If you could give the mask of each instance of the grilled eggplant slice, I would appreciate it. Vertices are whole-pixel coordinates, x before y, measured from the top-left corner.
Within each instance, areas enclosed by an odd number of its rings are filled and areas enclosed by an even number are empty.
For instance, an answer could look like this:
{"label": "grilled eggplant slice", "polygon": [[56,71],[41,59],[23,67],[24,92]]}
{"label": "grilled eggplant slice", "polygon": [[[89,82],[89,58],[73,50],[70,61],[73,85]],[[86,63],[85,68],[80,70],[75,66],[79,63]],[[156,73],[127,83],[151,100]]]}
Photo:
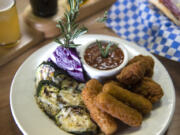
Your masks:
{"label": "grilled eggplant slice", "polygon": [[60,91],[59,88],[54,82],[46,80],[41,80],[43,81],[40,81],[37,89],[36,98],[37,102],[41,109],[47,113],[50,117],[54,117],[59,111],[60,110],[58,101],[57,99],[59,91]]}
{"label": "grilled eggplant slice", "polygon": [[60,112],[55,117],[57,125],[62,129],[66,131],[71,133],[80,135],[84,134],[87,135],[91,135],[96,134],[97,130],[97,126],[91,119],[89,114],[85,108],[80,106],[66,106],[62,108],[61,108]]}
{"label": "grilled eggplant slice", "polygon": [[77,91],[71,90],[60,90],[60,91],[58,95],[58,101],[63,104],[67,105],[80,106],[84,106],[84,104],[80,93],[75,92]]}
{"label": "grilled eggplant slice", "polygon": [[55,65],[51,62],[47,61],[48,62],[43,62],[43,63],[39,65],[36,71],[36,79],[35,77],[36,83],[36,87],[37,87],[39,82],[42,80],[50,80],[56,83],[57,84],[58,84],[63,80],[64,80],[67,75],[67,74],[64,70],[60,69]]}

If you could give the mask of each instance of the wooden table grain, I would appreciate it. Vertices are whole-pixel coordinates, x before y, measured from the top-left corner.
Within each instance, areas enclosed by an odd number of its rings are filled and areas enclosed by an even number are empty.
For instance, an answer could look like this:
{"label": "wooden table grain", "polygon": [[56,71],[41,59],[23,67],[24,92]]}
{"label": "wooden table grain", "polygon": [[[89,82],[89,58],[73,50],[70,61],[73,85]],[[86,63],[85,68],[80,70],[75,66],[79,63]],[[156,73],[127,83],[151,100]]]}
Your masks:
{"label": "wooden table grain", "polygon": [[[28,57],[34,52],[45,45],[53,40],[49,39],[37,45],[25,52],[21,55],[8,63],[7,64],[0,67],[0,135],[22,135],[21,131],[18,128],[12,116],[10,108],[9,96],[10,90],[10,86],[13,78],[16,72],[19,67],[27,57]],[[170,75],[173,81],[176,93],[176,106],[174,115],[172,121],[169,126],[167,131],[166,131],[165,135],[179,135],[180,133],[180,63],[172,61],[162,57],[156,55],[156,56],[162,63],[166,68]],[[103,12],[100,12],[82,21],[81,24],[83,24],[88,27],[89,31],[88,33],[95,34],[102,34],[114,36],[118,37],[115,33],[106,27],[102,24],[98,23],[95,22],[95,18],[103,14]],[[25,5],[24,1],[22,4],[22,0],[17,0],[17,3],[20,8],[20,12],[24,10],[21,9],[27,4],[27,0]]]}

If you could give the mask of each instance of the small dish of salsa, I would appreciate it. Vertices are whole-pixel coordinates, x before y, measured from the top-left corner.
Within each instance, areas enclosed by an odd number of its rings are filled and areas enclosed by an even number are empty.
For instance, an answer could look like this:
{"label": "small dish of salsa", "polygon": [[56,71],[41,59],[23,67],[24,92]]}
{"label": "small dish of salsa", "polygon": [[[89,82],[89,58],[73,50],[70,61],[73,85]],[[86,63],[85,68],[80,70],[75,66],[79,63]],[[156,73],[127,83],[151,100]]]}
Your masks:
{"label": "small dish of salsa", "polygon": [[[122,63],[124,59],[124,55],[121,49],[122,48],[120,48],[115,44],[114,43],[111,47],[110,45],[109,51],[106,57],[104,57],[101,55],[101,51],[97,44],[98,43],[93,43],[89,45],[85,51],[84,56],[84,58],[87,64],[97,69],[102,70],[107,70],[112,69],[117,67]],[[108,44],[108,42],[102,41],[101,44],[103,49],[105,50]]]}
{"label": "small dish of salsa", "polygon": [[[125,47],[119,43],[107,41],[105,40],[101,40],[99,41],[101,46],[97,43],[97,41],[90,42],[90,43],[81,48],[80,55],[83,67],[84,67],[84,69],[87,73],[90,78],[94,78],[100,80],[102,80],[108,77],[114,76],[115,74],[119,73],[122,68],[127,64],[128,60],[128,54]],[[102,55],[102,51],[104,51],[104,53],[106,53],[106,56]],[[108,46],[108,53],[105,52]],[[111,43],[110,47],[109,44],[109,43]]]}

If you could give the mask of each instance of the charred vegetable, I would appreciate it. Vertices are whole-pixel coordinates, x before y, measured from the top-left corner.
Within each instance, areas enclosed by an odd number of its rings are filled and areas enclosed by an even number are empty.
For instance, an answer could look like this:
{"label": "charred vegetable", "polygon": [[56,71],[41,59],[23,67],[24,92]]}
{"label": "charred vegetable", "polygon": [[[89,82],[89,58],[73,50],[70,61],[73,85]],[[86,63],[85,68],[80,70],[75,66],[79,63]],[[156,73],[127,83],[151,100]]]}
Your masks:
{"label": "charred vegetable", "polygon": [[73,78],[67,77],[61,82],[61,89],[66,90],[76,90],[77,92],[81,92],[82,90],[85,86],[85,84],[83,83],[79,83],[75,80]]}
{"label": "charred vegetable", "polygon": [[62,69],[58,68],[54,63],[47,61],[48,62],[43,62],[43,63],[39,65],[36,71],[36,75],[35,79],[36,83],[36,87],[37,87],[40,81],[44,80],[48,80],[53,82],[61,88],[59,89],[69,90],[71,89],[76,90],[80,92],[83,88],[85,84],[83,83],[79,83],[74,79],[70,77],[67,73],[67,72]]}
{"label": "charred vegetable", "polygon": [[61,104],[67,105],[80,106],[84,106],[84,104],[80,93],[78,93],[72,90],[61,90],[58,95],[58,99]]}
{"label": "charred vegetable", "polygon": [[61,89],[68,90],[75,90],[78,86],[78,82],[73,79],[68,77],[69,78],[64,79],[61,83]]}
{"label": "charred vegetable", "polygon": [[67,107],[63,107],[60,112],[56,115],[56,122],[59,127],[66,131],[71,133],[80,135],[84,134],[88,135],[89,134],[93,135],[94,134],[97,132],[97,128],[96,124],[92,121],[89,114],[85,108],[78,106],[65,106]]}
{"label": "charred vegetable", "polygon": [[37,87],[39,82],[42,80],[48,80],[52,81],[57,84],[59,84],[65,77],[67,73],[63,70],[59,69],[54,63],[47,61],[48,62],[43,62],[43,63],[39,65],[36,71],[36,79],[35,77],[36,83],[36,87]]}
{"label": "charred vegetable", "polygon": [[37,102],[39,105],[41,109],[47,113],[50,117],[54,117],[59,111],[60,110],[58,101],[57,100],[57,96],[59,92],[59,88],[54,82],[45,80],[46,81],[42,80],[44,81],[40,81],[38,86],[37,89],[36,98]]}

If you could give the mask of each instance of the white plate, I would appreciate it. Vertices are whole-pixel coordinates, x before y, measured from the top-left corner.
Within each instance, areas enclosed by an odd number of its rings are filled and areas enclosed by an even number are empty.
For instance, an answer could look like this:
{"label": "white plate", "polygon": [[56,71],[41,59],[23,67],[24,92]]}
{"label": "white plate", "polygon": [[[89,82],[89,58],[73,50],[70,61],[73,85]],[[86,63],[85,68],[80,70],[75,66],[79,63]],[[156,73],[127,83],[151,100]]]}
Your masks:
{"label": "white plate", "polygon": [[[39,108],[35,101],[34,97],[35,91],[34,83],[35,73],[37,67],[42,61],[47,59],[49,55],[53,52],[57,45],[56,43],[52,42],[45,46],[40,49],[31,55],[21,66],[18,70],[12,82],[10,94],[10,104],[12,113],[17,125],[24,134],[33,135],[69,135],[61,130],[55,125],[53,121],[48,118]],[[101,35],[85,35],[74,41],[82,44],[86,44],[93,40],[99,39],[100,40],[108,40],[121,43],[128,51],[130,58],[134,56],[139,54],[148,55],[152,56],[155,61],[154,75],[153,79],[161,85],[164,92],[164,95],[160,103],[155,105],[150,115],[144,118],[143,122],[140,128],[136,129],[130,128],[126,128],[118,132],[117,134],[138,135],[158,135],[163,134],[166,130],[172,118],[174,112],[175,104],[175,93],[172,81],[167,71],[157,58],[156,58],[148,52],[142,48],[134,44],[135,43],[128,42],[119,38]]]}

